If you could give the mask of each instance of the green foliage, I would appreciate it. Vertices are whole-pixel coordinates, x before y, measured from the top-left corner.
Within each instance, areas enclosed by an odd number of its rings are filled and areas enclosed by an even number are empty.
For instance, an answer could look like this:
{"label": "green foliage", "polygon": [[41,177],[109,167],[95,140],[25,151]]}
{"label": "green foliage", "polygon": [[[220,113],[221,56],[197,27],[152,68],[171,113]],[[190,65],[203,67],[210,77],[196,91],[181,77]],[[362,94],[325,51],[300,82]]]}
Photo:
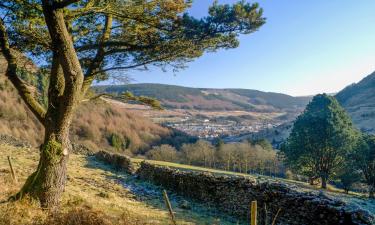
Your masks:
{"label": "green foliage", "polygon": [[154,109],[160,110],[164,109],[161,106],[160,102],[157,99],[149,97],[143,96],[134,96],[131,92],[127,91],[121,95],[121,99],[127,101],[137,102],[151,107]]}
{"label": "green foliage", "polygon": [[344,164],[347,154],[351,151],[359,133],[353,126],[350,118],[334,97],[322,94],[314,97],[307,107],[303,114],[298,117],[295,122],[291,133],[285,144],[282,146],[281,150],[285,157],[287,165],[295,171],[310,177],[320,177],[323,181],[322,186],[324,186],[324,181],[326,181],[336,174]]}
{"label": "green foliage", "polygon": [[48,103],[48,93],[49,77],[48,70],[47,70],[43,68],[35,72],[28,71],[24,69],[20,70],[17,72],[18,76],[24,80],[30,85],[36,88],[35,91],[35,97],[40,103],[46,107]]}
{"label": "green foliage", "polygon": [[358,171],[354,170],[352,166],[347,164],[343,168],[339,173],[338,177],[346,193],[348,193],[350,190],[353,184],[360,181],[361,179],[361,175]]}
{"label": "green foliage", "polygon": [[[249,34],[258,30],[265,22],[263,11],[257,3],[252,4],[240,1],[231,5],[227,4],[221,5],[216,2],[209,8],[207,17],[197,19],[186,13],[193,3],[189,0],[167,1],[163,0],[147,1],[99,1],[79,0],[64,9],[65,19],[74,42],[82,66],[85,72],[90,67],[100,45],[105,47],[105,58],[100,62],[100,70],[95,72],[95,78],[99,80],[107,79],[110,75],[109,71],[116,70],[125,70],[137,68],[146,69],[148,65],[158,66],[164,69],[171,66],[175,71],[184,68],[186,63],[208,51],[214,51],[221,49],[235,48],[239,45],[238,34]],[[51,55],[51,41],[45,21],[40,1],[28,0],[23,1],[3,0],[0,6],[2,17],[10,8],[11,16],[5,16],[5,21],[7,25],[11,44],[17,43],[17,47],[24,53],[31,53],[41,62],[49,62]],[[100,43],[104,28],[104,21],[109,15],[113,18],[112,30],[106,43]]]}
{"label": "green foliage", "polygon": [[375,136],[373,135],[366,135],[364,134],[358,141],[353,153],[350,156],[352,160],[352,162],[356,169],[360,170],[364,178],[366,183],[368,184],[370,191],[370,195],[373,195],[375,191]]}
{"label": "green foliage", "polygon": [[128,143],[123,137],[115,133],[114,133],[110,135],[109,140],[110,145],[113,147],[117,150],[121,150],[126,149],[129,144]]}

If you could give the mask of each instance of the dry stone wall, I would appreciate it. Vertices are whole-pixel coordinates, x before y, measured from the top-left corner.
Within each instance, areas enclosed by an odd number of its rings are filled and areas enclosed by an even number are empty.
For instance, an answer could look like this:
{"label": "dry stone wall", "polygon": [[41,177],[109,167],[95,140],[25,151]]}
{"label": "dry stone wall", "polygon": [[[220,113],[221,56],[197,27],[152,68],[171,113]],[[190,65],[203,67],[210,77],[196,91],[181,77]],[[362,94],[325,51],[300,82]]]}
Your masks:
{"label": "dry stone wall", "polygon": [[95,158],[106,163],[111,164],[114,168],[118,170],[122,170],[128,173],[133,174],[135,171],[134,165],[132,163],[129,157],[122,155],[114,154],[104,151],[100,151],[96,153],[95,154]]}
{"label": "dry stone wall", "polygon": [[351,209],[344,203],[322,194],[316,193],[309,193],[299,190],[293,186],[282,183],[265,181],[260,183],[259,180],[236,176],[232,176],[214,175],[210,173],[205,173],[179,170],[155,165],[143,162],[137,172],[138,176],[142,179],[155,183],[189,198],[204,202],[217,208],[222,211],[235,216],[240,217],[246,220],[249,214],[249,206],[252,200],[258,200],[260,220],[260,224],[264,224],[265,213],[264,206],[266,204],[269,218],[272,218],[276,213],[278,209],[281,209],[278,219],[278,224],[303,225],[330,225],[349,224],[364,225],[375,224],[374,216],[365,211],[357,209]]}
{"label": "dry stone wall", "polygon": [[[277,224],[283,225],[375,225],[375,220],[374,215],[355,207],[350,207],[343,202],[339,200],[318,192],[309,192],[305,190],[301,190],[294,186],[286,183],[238,176],[215,175],[211,173],[205,173],[188,170],[182,170],[151,164],[146,162],[142,162],[137,170],[128,157],[121,155],[113,154],[103,151],[101,151],[95,154],[96,158],[114,166],[115,168],[137,176],[142,179],[163,187],[188,198],[201,202],[218,209],[223,212],[241,219],[245,221],[248,220],[250,202],[256,200],[258,204],[259,225],[264,225],[267,217],[268,219],[268,225],[279,209],[281,210],[277,220]],[[267,206],[267,212],[263,209]]]}

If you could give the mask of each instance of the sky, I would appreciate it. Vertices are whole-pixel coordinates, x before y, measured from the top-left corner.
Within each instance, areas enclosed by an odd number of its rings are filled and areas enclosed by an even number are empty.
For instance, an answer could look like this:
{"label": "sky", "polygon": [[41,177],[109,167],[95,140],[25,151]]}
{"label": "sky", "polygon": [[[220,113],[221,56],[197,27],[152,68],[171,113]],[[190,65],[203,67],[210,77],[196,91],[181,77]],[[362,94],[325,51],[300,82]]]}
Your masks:
{"label": "sky", "polygon": [[[159,69],[154,68],[148,71],[133,71],[129,73],[135,83],[158,83],[178,85],[193,87],[218,88],[236,88],[255,89],[264,91],[284,93],[296,96],[312,95],[320,93],[334,93],[353,83],[358,81],[375,71],[375,0],[257,0],[264,11],[264,15],[267,19],[266,24],[258,31],[252,34],[240,37],[240,45],[237,49],[221,50],[215,53],[208,53],[188,64],[188,68],[176,73],[172,71],[164,72]],[[195,0],[190,13],[198,18],[206,15],[208,7],[212,4],[213,0]],[[222,0],[218,3],[234,3],[238,0]]]}

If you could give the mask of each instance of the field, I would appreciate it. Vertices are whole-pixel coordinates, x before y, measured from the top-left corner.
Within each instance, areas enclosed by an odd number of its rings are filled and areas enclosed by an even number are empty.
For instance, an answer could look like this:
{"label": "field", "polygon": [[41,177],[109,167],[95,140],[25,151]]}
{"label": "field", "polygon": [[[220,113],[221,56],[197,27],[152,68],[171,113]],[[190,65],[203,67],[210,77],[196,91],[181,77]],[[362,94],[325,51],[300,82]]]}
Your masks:
{"label": "field", "polygon": [[[169,216],[161,195],[162,189],[146,182],[143,182],[123,173],[117,172],[90,157],[79,155],[71,155],[68,166],[69,170],[69,174],[68,181],[62,202],[61,214],[69,216],[71,214],[78,211],[85,210],[105,218],[115,224],[169,224]],[[38,157],[36,149],[21,149],[8,146],[0,145],[0,184],[1,188],[0,197],[0,202],[4,201],[19,189],[29,174],[37,167]],[[189,201],[190,209],[183,209],[179,207],[180,202],[185,201],[180,197],[169,193],[173,208],[176,214],[177,221],[179,225],[204,224],[221,224],[225,225],[236,224],[237,220],[218,214],[214,209],[206,209],[203,205]],[[18,203],[2,203],[0,206],[0,225],[10,224],[14,225],[35,224],[50,224],[46,222],[47,214],[38,208],[36,204],[23,201]],[[7,159],[7,155],[11,156],[18,180],[17,184],[12,182]]]}

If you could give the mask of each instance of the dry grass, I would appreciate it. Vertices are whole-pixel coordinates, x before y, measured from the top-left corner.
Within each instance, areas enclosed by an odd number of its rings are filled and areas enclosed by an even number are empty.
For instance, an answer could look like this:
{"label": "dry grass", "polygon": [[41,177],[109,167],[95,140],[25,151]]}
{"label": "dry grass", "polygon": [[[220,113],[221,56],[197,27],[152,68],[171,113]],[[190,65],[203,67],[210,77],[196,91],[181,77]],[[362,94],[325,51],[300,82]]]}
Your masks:
{"label": "dry grass", "polygon": [[140,116],[135,113],[119,107],[113,104],[107,103],[101,102],[91,102],[83,104],[78,110],[72,126],[73,140],[91,142],[96,146],[108,148],[108,137],[112,134],[117,134],[130,140],[129,150],[133,152],[141,148],[147,148],[151,143],[159,141],[162,136],[167,136],[171,133],[168,129],[153,123],[149,120]]}
{"label": "dry grass", "polygon": [[[68,167],[68,182],[62,200],[59,213],[49,213],[40,209],[37,203],[26,199],[20,202],[0,204],[0,225],[55,225],[59,224],[74,225],[97,225],[101,224],[105,225],[120,224],[118,225],[158,224],[162,225],[170,223],[169,215],[160,195],[160,200],[154,199],[152,204],[148,201],[141,200],[128,189],[121,184],[125,175],[121,173],[117,173],[111,170],[103,169],[102,164],[98,162],[89,162],[86,157],[78,155],[71,155]],[[0,202],[5,200],[10,196],[16,193],[24,182],[26,178],[37,167],[38,157],[37,150],[33,149],[29,150],[0,145]],[[176,207],[176,202],[174,202],[174,209],[177,213],[177,221],[179,225],[210,224],[216,219],[212,215],[208,216],[200,210],[196,211],[192,210],[183,210]],[[16,184],[12,182],[6,155],[11,155],[12,160],[19,182]],[[229,222],[223,222],[219,224],[233,224]]]}

